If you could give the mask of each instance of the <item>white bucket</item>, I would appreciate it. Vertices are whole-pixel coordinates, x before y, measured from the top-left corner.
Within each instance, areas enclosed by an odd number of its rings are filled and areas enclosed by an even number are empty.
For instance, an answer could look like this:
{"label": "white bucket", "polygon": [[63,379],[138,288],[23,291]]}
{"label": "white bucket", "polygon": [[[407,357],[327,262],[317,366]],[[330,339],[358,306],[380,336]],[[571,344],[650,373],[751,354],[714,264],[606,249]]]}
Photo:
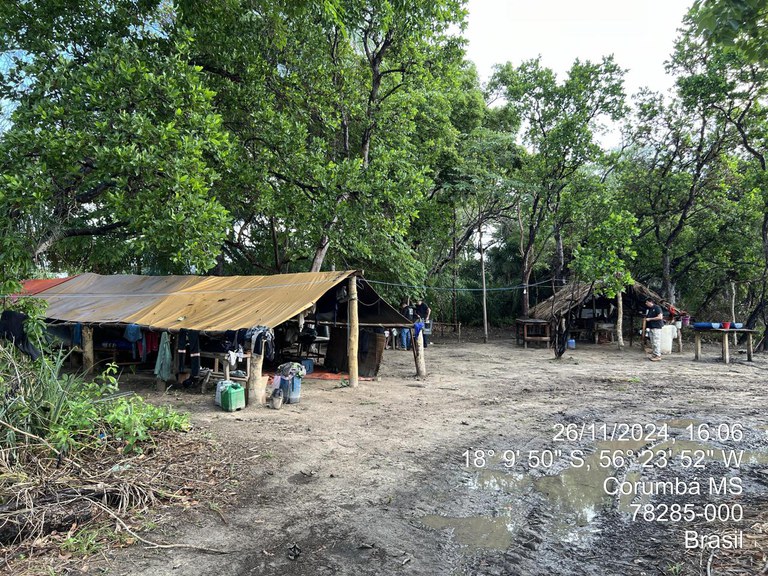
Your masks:
{"label": "white bucket", "polygon": [[675,325],[664,325],[661,330],[661,340],[660,345],[662,354],[671,354],[673,342],[677,335],[677,329]]}
{"label": "white bucket", "polygon": [[215,396],[215,406],[221,406],[221,396],[224,390],[225,390],[231,385],[235,383],[232,381],[226,380],[222,380],[217,383],[216,387]]}

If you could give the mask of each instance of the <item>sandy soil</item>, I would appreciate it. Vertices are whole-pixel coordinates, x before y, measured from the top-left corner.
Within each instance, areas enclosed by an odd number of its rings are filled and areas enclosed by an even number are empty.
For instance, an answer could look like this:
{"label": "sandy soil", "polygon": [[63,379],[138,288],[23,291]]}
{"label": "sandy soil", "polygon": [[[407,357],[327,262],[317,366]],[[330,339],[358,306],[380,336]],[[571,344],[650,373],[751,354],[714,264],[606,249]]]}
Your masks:
{"label": "sandy soil", "polygon": [[[182,575],[453,575],[758,574],[766,565],[768,520],[768,421],[764,412],[768,359],[757,354],[751,364],[738,352],[730,366],[721,363],[717,345],[706,346],[701,362],[694,362],[692,345],[653,364],[637,346],[620,351],[609,345],[581,344],[558,362],[547,348],[523,348],[503,336],[487,344],[438,339],[426,352],[429,377],[417,382],[411,352],[386,350],[379,381],[362,382],[356,390],[339,386],[339,382],[305,379],[300,403],[274,410],[256,407],[228,414],[214,407],[213,398],[185,391],[162,397],[147,384],[137,385],[144,396],[191,412],[194,423],[239,455],[237,503],[215,512],[209,506],[173,515],[147,537],[230,551],[223,556],[180,549],[151,550],[136,546],[116,554],[105,569],[111,574]],[[702,535],[742,535],[742,548],[710,547],[686,547],[685,530]],[[648,495],[635,483],[627,495],[611,494],[624,480],[666,487],[667,493]],[[740,522],[718,522],[717,515],[739,515]],[[722,460],[742,455],[740,468]],[[718,495],[723,478],[731,493]],[[702,493],[691,494],[695,482]]]}

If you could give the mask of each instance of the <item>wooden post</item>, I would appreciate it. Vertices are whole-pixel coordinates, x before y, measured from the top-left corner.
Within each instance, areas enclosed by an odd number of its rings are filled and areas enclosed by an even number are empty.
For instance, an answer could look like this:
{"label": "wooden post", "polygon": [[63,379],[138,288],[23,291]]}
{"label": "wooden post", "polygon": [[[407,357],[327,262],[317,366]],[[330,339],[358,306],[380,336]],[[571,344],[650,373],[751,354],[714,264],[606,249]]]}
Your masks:
{"label": "wooden post", "polygon": [[358,350],[359,328],[358,311],[357,288],[357,277],[353,275],[349,279],[349,286],[348,315],[349,323],[348,356],[349,380],[350,387],[358,387]]}
{"label": "wooden post", "polygon": [[695,360],[699,360],[701,355],[701,338],[700,333],[695,331],[695,337],[694,358]]}
{"label": "wooden post", "polygon": [[246,405],[255,404],[262,405],[266,405],[266,379],[262,377],[263,360],[264,358],[263,354],[257,354],[252,350],[250,368],[248,374],[246,393]]}
{"label": "wooden post", "polygon": [[416,366],[417,378],[426,378],[426,368],[424,355],[423,334],[423,328],[414,340],[414,346]]}
{"label": "wooden post", "polygon": [[623,330],[623,292],[624,291],[620,290],[617,296],[617,318],[616,327],[617,345],[619,349],[624,349]]}
{"label": "wooden post", "polygon": [[482,239],[482,221],[478,225],[479,241],[479,250],[481,267],[482,285],[482,299],[483,321],[484,333],[483,340],[484,344],[488,342],[488,331],[487,308],[486,281],[484,255],[484,249]]}
{"label": "wooden post", "polygon": [[723,359],[725,364],[729,364],[730,360],[729,345],[729,335],[727,331],[723,331],[722,344],[722,351]]}
{"label": "wooden post", "polygon": [[82,330],[83,362],[83,366],[85,373],[89,375],[93,373],[95,361],[93,337],[93,327],[83,325]]}
{"label": "wooden post", "polygon": [[[731,316],[732,328],[736,321],[736,315],[735,311],[736,299],[736,282],[731,281]],[[734,347],[738,347],[738,336],[735,331],[733,334],[733,341]]]}
{"label": "wooden post", "polygon": [[747,335],[747,357],[748,361],[752,362],[753,360],[753,341],[752,332],[748,332]]}

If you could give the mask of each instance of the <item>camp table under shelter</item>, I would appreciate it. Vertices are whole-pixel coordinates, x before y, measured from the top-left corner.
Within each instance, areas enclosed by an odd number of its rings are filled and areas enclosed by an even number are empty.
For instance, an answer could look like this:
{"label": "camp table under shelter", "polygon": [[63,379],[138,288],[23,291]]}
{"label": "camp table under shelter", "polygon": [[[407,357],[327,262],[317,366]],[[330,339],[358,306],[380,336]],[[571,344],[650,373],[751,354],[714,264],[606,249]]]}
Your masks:
{"label": "camp table under shelter", "polygon": [[[615,298],[607,298],[600,295],[600,286],[588,283],[570,283],[559,288],[554,294],[530,309],[530,319],[519,319],[518,323],[527,321],[549,323],[551,332],[556,333],[558,324],[564,325],[568,318],[570,327],[570,336],[598,342],[601,335],[613,341],[617,327],[618,313],[630,319],[630,347],[635,333],[634,320],[640,310],[645,308],[645,300],[649,298],[660,305],[666,317],[679,317],[686,314],[684,310],[677,310],[648,287],[636,281],[629,285]],[[645,337],[645,320],[643,319],[641,331],[641,342]],[[678,330],[678,349],[682,351],[681,331]],[[622,305],[619,313],[619,298]]]}
{"label": "camp table under shelter", "polygon": [[[102,275],[89,273],[78,275],[39,291],[27,291],[28,296],[45,300],[48,304],[45,314],[47,320],[62,323],[82,324],[83,334],[83,357],[85,370],[92,370],[94,360],[92,328],[96,326],[118,326],[135,325],[149,330],[176,333],[182,329],[212,334],[261,326],[272,329],[297,316],[311,313],[320,299],[343,287],[345,305],[332,318],[315,323],[347,327],[348,335],[347,350],[350,385],[356,386],[358,381],[358,336],[360,328],[364,326],[382,328],[408,326],[408,321],[376,293],[358,270],[296,273],[267,276],[186,276]],[[247,390],[250,398],[264,404],[266,379],[261,378],[263,355],[253,354],[248,377]]]}

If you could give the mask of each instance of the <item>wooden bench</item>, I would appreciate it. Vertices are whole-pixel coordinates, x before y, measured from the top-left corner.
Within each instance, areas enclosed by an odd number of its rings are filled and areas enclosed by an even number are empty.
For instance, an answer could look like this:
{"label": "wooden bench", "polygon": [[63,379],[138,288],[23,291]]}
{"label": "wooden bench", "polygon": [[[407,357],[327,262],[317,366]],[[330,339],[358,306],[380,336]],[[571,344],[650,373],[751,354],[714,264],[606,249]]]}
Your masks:
{"label": "wooden bench", "polygon": [[526,349],[528,342],[545,342],[549,349],[551,340],[550,335],[550,325],[549,321],[545,320],[529,318],[518,318],[516,321],[516,342],[519,346],[521,339]]}

